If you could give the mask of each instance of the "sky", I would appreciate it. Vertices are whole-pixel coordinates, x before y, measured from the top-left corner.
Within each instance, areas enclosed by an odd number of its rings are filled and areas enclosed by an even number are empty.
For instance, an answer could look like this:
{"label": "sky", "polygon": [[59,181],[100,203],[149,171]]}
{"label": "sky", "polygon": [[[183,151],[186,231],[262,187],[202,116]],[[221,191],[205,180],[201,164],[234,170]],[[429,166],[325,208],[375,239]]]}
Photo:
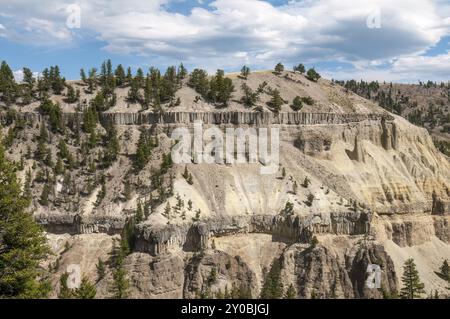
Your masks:
{"label": "sky", "polygon": [[219,0],[0,0],[0,60],[6,60],[19,79],[22,67],[27,66],[37,73],[51,65],[59,65],[66,79],[78,79],[80,68],[99,67],[104,60],[110,58],[115,64],[147,69],[152,66],[162,68],[182,62],[191,70],[197,67],[206,69],[211,73],[218,69],[233,72],[246,65],[253,69],[271,69],[280,61],[288,68],[299,63],[316,68],[324,77],[343,80],[357,79],[413,83],[420,81],[450,81],[450,0]]}

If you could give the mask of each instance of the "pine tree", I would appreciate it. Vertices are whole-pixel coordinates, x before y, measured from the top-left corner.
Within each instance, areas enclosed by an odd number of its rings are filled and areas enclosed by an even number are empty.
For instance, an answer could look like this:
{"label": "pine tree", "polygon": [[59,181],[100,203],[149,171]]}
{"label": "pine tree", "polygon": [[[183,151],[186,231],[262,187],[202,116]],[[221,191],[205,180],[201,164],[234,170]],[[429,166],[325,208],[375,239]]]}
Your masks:
{"label": "pine tree", "polygon": [[103,279],[105,277],[106,273],[106,269],[105,264],[101,258],[99,258],[96,266],[97,272],[97,281],[99,281]]}
{"label": "pine tree", "polygon": [[188,72],[186,68],[184,66],[182,62],[178,68],[178,76],[179,80],[181,80],[185,79],[188,74]]}
{"label": "pine tree", "polygon": [[125,84],[126,78],[125,71],[122,65],[120,64],[119,64],[116,69],[114,73],[115,73],[116,81],[117,86],[121,86]]}
{"label": "pine tree", "polygon": [[142,131],[140,137],[138,141],[136,153],[135,163],[135,167],[139,170],[141,170],[146,166],[150,159],[152,149],[153,145],[149,132],[145,131]]}
{"label": "pine tree", "polygon": [[32,172],[30,168],[27,172],[24,186],[23,195],[26,199],[28,201],[30,201],[32,197],[32,188],[33,184],[32,177]]}
{"label": "pine tree", "polygon": [[298,96],[296,97],[295,97],[291,106],[292,110],[296,111],[300,111],[301,110],[303,106],[302,103],[302,99]]}
{"label": "pine tree", "polygon": [[201,96],[206,97],[208,93],[209,89],[208,73],[204,70],[199,69],[195,69],[191,74],[189,80],[188,85],[193,88],[196,92],[200,94]]}
{"label": "pine tree", "polygon": [[87,83],[87,79],[86,74],[84,69],[82,69],[84,68],[80,69],[80,75],[82,82],[86,84]]}
{"label": "pine tree", "polygon": [[23,70],[23,83],[26,83],[25,84],[22,89],[22,103],[23,105],[27,105],[31,103],[33,99],[33,87],[36,80],[35,79],[32,71],[28,68],[24,67]]}
{"label": "pine tree", "polygon": [[305,177],[304,182],[303,181],[302,185],[304,188],[308,188],[311,183],[310,179],[307,177]]}
{"label": "pine tree", "polygon": [[54,171],[55,175],[62,175],[64,172],[64,168],[61,158],[58,158],[57,163],[55,165]]}
{"label": "pine tree", "polygon": [[51,67],[50,72],[51,86],[54,93],[54,94],[59,95],[61,94],[64,88],[64,84],[65,80],[60,76],[60,71],[59,66],[55,65],[57,66]]}
{"label": "pine tree", "polygon": [[0,67],[0,100],[4,101],[7,106],[15,102],[17,93],[17,86],[14,77],[13,73],[8,64],[3,60]]}
{"label": "pine tree", "polygon": [[294,72],[298,72],[302,74],[306,73],[305,72],[305,67],[304,65],[300,63],[299,65],[295,66],[294,67]]}
{"label": "pine tree", "polygon": [[246,66],[243,66],[241,70],[241,76],[246,79],[247,79],[250,73],[250,68]]}
{"label": "pine tree", "polygon": [[140,83],[140,79],[137,77],[136,77],[130,81],[130,89],[128,93],[127,100],[132,103],[140,103],[142,99],[140,92],[140,87],[141,87]]}
{"label": "pine tree", "polygon": [[243,95],[241,99],[241,102],[245,105],[249,107],[251,107],[255,105],[258,102],[260,93],[259,91],[254,92],[246,83],[242,83],[241,88],[242,92],[243,90]]}
{"label": "pine tree", "polygon": [[79,97],[79,90],[78,92],[72,87],[74,86],[68,85],[68,91],[67,93],[66,102],[72,104],[77,102]]}
{"label": "pine tree", "polygon": [[59,152],[59,157],[65,159],[67,159],[69,156],[69,151],[66,142],[65,143],[64,139],[60,139],[58,146]]}
{"label": "pine tree", "polygon": [[97,86],[97,69],[95,68],[91,68],[93,69],[89,70],[89,76],[87,80],[88,90],[87,90],[90,94],[94,93],[95,90]]}
{"label": "pine tree", "polygon": [[193,185],[194,184],[193,179],[193,177],[191,173],[190,172],[187,179],[187,183],[190,185]]}
{"label": "pine tree", "polygon": [[447,259],[445,259],[440,269],[441,275],[448,281],[450,281],[450,267],[448,263]]}
{"label": "pine tree", "polygon": [[321,78],[320,74],[316,72],[314,68],[312,68],[307,71],[307,78],[312,81],[315,82],[316,82]]}
{"label": "pine tree", "polygon": [[138,68],[135,79],[136,79],[138,87],[141,88],[142,88],[142,87],[144,83],[144,74],[142,69],[140,68]]}
{"label": "pine tree", "polygon": [[183,171],[182,177],[187,180],[189,176],[189,172],[187,166],[185,166],[184,173]]}
{"label": "pine tree", "polygon": [[44,184],[43,190],[42,190],[39,202],[42,206],[48,206],[49,202],[50,188],[50,187],[47,182],[46,184]]}
{"label": "pine tree", "polygon": [[209,286],[210,286],[216,282],[217,280],[217,270],[214,266],[211,270],[207,280]]}
{"label": "pine tree", "polygon": [[273,89],[271,101],[269,103],[274,112],[279,113],[277,112],[281,111],[281,108],[284,103],[283,99],[281,97],[280,91],[276,89],[274,91]]}
{"label": "pine tree", "polygon": [[223,70],[218,70],[215,76],[212,77],[210,81],[210,89],[208,93],[208,99],[215,103],[219,103],[223,106],[227,106],[228,103],[231,98],[234,91],[234,87],[233,83],[231,79],[225,77],[225,74]]}
{"label": "pine tree", "polygon": [[112,298],[117,299],[125,299],[128,297],[130,284],[127,278],[127,273],[123,268],[121,265],[120,267],[116,269],[113,273],[113,282],[111,290],[113,294]]}
{"label": "pine tree", "polygon": [[297,294],[296,295],[296,291],[293,285],[294,284],[291,284],[286,292],[284,296],[284,299],[295,299]]}
{"label": "pine tree", "polygon": [[196,212],[196,214],[194,218],[193,219],[194,222],[196,222],[200,221],[201,215],[201,211],[199,208]]}
{"label": "pine tree", "polygon": [[130,85],[133,78],[133,76],[132,72],[131,67],[128,67],[127,70],[126,77],[126,81],[128,85]]}
{"label": "pine tree", "polygon": [[76,299],[94,299],[96,295],[97,292],[95,286],[90,282],[88,278],[84,277],[80,283],[80,287],[75,290],[74,294]]}
{"label": "pine tree", "polygon": [[0,242],[0,298],[42,298],[46,296],[50,290],[49,282],[38,279],[43,277],[43,269],[40,268],[40,264],[48,255],[50,251],[46,243],[46,239],[42,229],[34,220],[31,214],[25,210],[29,207],[29,202],[22,194],[21,186],[16,175],[14,165],[7,159],[1,141],[0,144],[0,196],[0,231],[1,235]]}
{"label": "pine tree", "polygon": [[293,186],[293,192],[296,196],[297,195],[298,189],[298,185],[296,181],[294,181]]}
{"label": "pine tree", "polygon": [[29,88],[32,89],[34,84],[36,80],[34,76],[32,71],[28,68],[24,67],[23,70],[23,82],[28,85]]}
{"label": "pine tree", "polygon": [[166,102],[170,102],[172,107],[175,94],[178,88],[178,83],[177,76],[176,67],[172,66],[167,68],[166,72],[163,78],[162,85],[159,93],[161,101],[165,103]]}
{"label": "pine tree", "polygon": [[278,63],[275,67],[275,72],[278,76],[280,74],[284,71],[284,65],[280,63]]}
{"label": "pine tree", "polygon": [[166,205],[165,210],[164,208],[163,216],[170,220],[171,214],[171,207],[169,201]]}
{"label": "pine tree", "polygon": [[113,123],[109,122],[106,126],[106,132],[107,130],[106,139],[106,149],[104,155],[104,163],[106,167],[110,166],[117,158],[120,150],[120,146],[119,141],[117,134],[117,131]]}
{"label": "pine tree", "polygon": [[138,204],[135,216],[135,220],[136,224],[142,223],[144,216],[143,208],[141,202],[138,202]]}
{"label": "pine tree", "polygon": [[402,278],[402,282],[404,287],[401,290],[400,294],[403,299],[412,299],[421,298],[421,295],[425,293],[424,284],[420,280],[419,274],[416,268],[415,261],[411,258],[406,261],[404,265],[404,272]]}
{"label": "pine tree", "polygon": [[58,296],[59,299],[73,299],[74,297],[73,290],[69,288],[67,282],[69,277],[69,273],[66,272],[62,274],[59,281],[60,285]]}
{"label": "pine tree", "polygon": [[283,285],[281,279],[281,271],[282,267],[280,259],[275,259],[272,264],[269,272],[266,277],[262,288],[261,295],[261,299],[279,299],[283,297]]}

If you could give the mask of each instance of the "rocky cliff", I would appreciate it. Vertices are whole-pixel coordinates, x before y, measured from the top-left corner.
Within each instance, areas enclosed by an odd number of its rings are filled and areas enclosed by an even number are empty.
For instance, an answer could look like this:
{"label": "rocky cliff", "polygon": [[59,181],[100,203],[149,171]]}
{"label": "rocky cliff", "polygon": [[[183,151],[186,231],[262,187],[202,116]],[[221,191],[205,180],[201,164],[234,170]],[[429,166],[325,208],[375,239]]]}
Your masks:
{"label": "rocky cliff", "polygon": [[[132,250],[123,263],[131,283],[131,296],[135,298],[192,298],[202,296],[214,297],[234,288],[253,297],[258,297],[274,261],[280,261],[283,287],[293,286],[298,298],[383,298],[399,290],[403,261],[409,257],[415,257],[427,291],[436,290],[445,293],[446,283],[434,273],[444,258],[450,258],[450,162],[435,147],[427,132],[323,79],[316,84],[297,74],[286,74],[292,79],[265,73],[250,76],[248,83],[255,89],[263,80],[280,89],[284,97],[291,100],[297,95],[313,97],[314,102],[299,112],[289,111],[286,104],[279,113],[271,112],[266,104],[268,97],[264,96],[256,108],[246,108],[238,102],[242,94],[238,89],[228,108],[220,109],[198,98],[191,88],[183,87],[178,93],[182,100],[181,105],[155,113],[121,103],[100,115],[95,133],[104,139],[108,133],[106,123],[115,123],[120,151],[116,160],[107,167],[101,166],[108,145],[100,139],[99,146],[86,151],[86,147],[97,135],[81,133],[74,128],[85,119],[70,105],[64,105],[60,120],[68,126],[68,148],[75,159],[72,164],[65,160],[66,171],[50,177],[53,166],[26,158],[22,178],[26,180],[26,170],[32,171],[33,185],[32,194],[36,220],[44,226],[55,244],[53,248],[62,265],[53,273],[54,283],[67,266],[74,262],[82,265],[82,271],[94,280],[96,258],[110,259],[113,242],[119,235],[129,236]],[[198,164],[175,165],[166,159],[176,142],[169,137],[174,129],[182,127],[192,130],[196,120],[223,131],[227,128],[278,128],[280,132],[279,169],[273,174],[261,174],[262,162]],[[22,142],[27,142],[37,153],[41,124],[50,121],[30,105],[21,110],[0,113],[0,120],[6,127],[21,122],[21,130],[10,150],[11,157],[18,162],[28,152]],[[147,132],[153,142],[147,163],[139,171],[134,164],[138,155],[137,144]],[[96,283],[100,297],[107,297],[114,268],[110,262],[106,276]],[[50,131],[47,144],[54,159],[60,156],[59,135]],[[381,270],[381,287],[371,288],[367,283],[370,266]],[[50,186],[47,205],[41,199],[45,183]],[[139,210],[147,210],[138,223],[133,225]],[[98,237],[106,249],[100,253],[96,244]],[[233,77],[234,85],[239,88],[243,79]],[[74,244],[65,251],[61,246],[64,241]],[[129,225],[133,234],[124,234]]]}

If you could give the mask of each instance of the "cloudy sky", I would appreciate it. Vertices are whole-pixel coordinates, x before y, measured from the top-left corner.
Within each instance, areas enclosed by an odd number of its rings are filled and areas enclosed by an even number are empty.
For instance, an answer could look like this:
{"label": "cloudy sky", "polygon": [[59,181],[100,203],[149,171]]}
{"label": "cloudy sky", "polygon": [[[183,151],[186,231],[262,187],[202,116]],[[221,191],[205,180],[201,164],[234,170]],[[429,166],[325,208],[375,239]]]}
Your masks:
{"label": "cloudy sky", "polygon": [[190,68],[201,67],[212,72],[218,68],[236,72],[245,64],[254,69],[270,69],[278,62],[282,62],[288,67],[300,62],[317,69],[328,78],[379,80],[414,83],[420,80],[450,81],[450,0],[219,0],[0,0],[0,60],[6,60],[15,71],[29,65],[34,71],[40,71],[46,66],[58,64],[68,79],[78,78],[80,67],[99,66],[104,59],[111,58],[114,63],[146,68],[151,66],[164,67],[182,62]]}

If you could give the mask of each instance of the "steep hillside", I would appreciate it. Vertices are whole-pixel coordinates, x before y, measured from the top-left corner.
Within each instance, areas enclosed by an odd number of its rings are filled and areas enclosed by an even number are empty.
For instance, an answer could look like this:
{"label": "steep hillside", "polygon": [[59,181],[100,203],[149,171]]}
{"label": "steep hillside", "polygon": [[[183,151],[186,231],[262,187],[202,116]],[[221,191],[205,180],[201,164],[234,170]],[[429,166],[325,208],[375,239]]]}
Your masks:
{"label": "steep hillside", "polygon": [[448,83],[437,83],[429,81],[428,83],[411,84],[381,83],[375,82],[368,83],[363,81],[359,82],[353,81],[333,81],[349,90],[375,102],[387,110],[402,116],[414,124],[426,128],[432,136],[435,143],[439,150],[450,157],[450,87]]}
{"label": "steep hillside", "polygon": [[[79,265],[83,274],[95,282],[99,297],[108,297],[118,263],[113,242],[121,237],[129,247],[120,266],[124,268],[131,285],[129,297],[138,298],[169,298],[222,297],[225,291],[234,291],[234,295],[258,297],[263,292],[269,271],[279,265],[284,291],[292,285],[297,297],[359,298],[382,297],[399,291],[403,262],[413,256],[427,291],[447,294],[446,282],[435,273],[445,258],[450,259],[450,162],[436,148],[427,131],[326,79],[315,82],[298,73],[283,71],[278,74],[267,71],[250,73],[247,78],[234,74],[197,79],[192,75],[156,76],[152,73],[145,79],[134,78],[119,85],[113,74],[85,81],[67,82],[60,94],[34,86],[30,104],[20,96],[14,103],[3,103],[0,117],[10,158],[18,163],[26,192],[32,199],[32,210],[37,221],[45,227],[55,255],[48,261],[56,297],[60,277],[71,264]],[[202,120],[205,128],[216,127],[223,132],[230,128],[280,129],[279,163],[274,173],[262,174],[263,160],[250,163],[201,163],[175,164],[171,156],[176,141],[170,137],[175,128],[186,128],[192,133],[196,120]],[[382,268],[382,289],[371,289],[365,286],[367,268],[372,263]],[[99,258],[106,262],[106,275],[98,279],[95,266]]]}

